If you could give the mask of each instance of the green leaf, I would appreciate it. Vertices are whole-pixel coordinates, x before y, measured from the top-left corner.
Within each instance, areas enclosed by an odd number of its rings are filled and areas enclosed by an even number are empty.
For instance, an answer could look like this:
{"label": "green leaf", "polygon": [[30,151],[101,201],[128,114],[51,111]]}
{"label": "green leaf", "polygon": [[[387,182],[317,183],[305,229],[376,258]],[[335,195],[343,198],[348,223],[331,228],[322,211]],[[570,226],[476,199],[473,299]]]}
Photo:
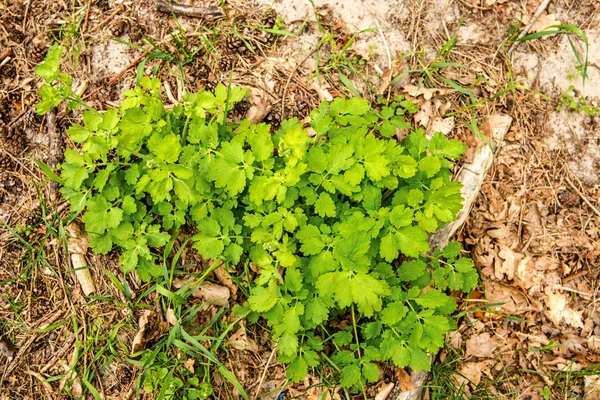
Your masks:
{"label": "green leaf", "polygon": [[335,217],[336,213],[336,207],[334,202],[329,194],[325,193],[321,193],[318,199],[315,204],[315,210],[317,214],[323,217]]}
{"label": "green leaf", "polygon": [[88,232],[100,234],[104,233],[106,229],[115,228],[119,225],[122,219],[123,213],[121,209],[114,207],[101,196],[96,196],[88,200],[87,205],[87,211],[82,219]]}
{"label": "green leaf", "polygon": [[76,143],[80,143],[83,142],[88,139],[88,137],[93,133],[85,127],[75,124],[73,125],[67,129],[67,131],[71,140]]}
{"label": "green leaf", "polygon": [[149,139],[147,143],[148,149],[155,155],[158,160],[173,163],[177,161],[181,152],[182,148],[178,137],[173,134],[169,134],[162,136],[156,132]]}
{"label": "green leaf", "polygon": [[276,293],[276,286],[273,284],[269,284],[268,287],[263,287],[259,286],[252,289],[251,294],[248,300],[252,309],[257,312],[265,312],[270,310],[274,307],[278,300]]}
{"label": "green leaf", "polygon": [[418,372],[423,370],[430,371],[431,367],[431,360],[423,350],[417,348],[409,347],[408,349],[410,353],[410,368],[415,371]]}
{"label": "green leaf", "polygon": [[300,250],[306,255],[314,255],[318,254],[322,251],[325,246],[325,241],[324,243],[321,237],[321,233],[317,227],[313,225],[305,225],[297,232],[296,237],[301,243]]}
{"label": "green leaf", "polygon": [[198,227],[200,231],[198,234],[194,235],[192,239],[195,241],[193,247],[201,253],[206,259],[216,258],[221,255],[225,247],[221,233],[221,229],[217,221],[213,219],[205,219],[199,223]]}
{"label": "green leaf", "polygon": [[416,174],[417,170],[417,161],[412,157],[407,155],[403,155],[398,157],[397,163],[397,167],[395,172],[399,177],[407,179],[412,177]]}
{"label": "green leaf", "polygon": [[398,269],[397,274],[399,279],[404,282],[409,282],[414,280],[420,277],[425,273],[426,263],[421,260],[413,260],[409,261],[404,261]]}
{"label": "green leaf", "polygon": [[333,343],[337,346],[339,347],[343,347],[349,345],[353,340],[353,335],[350,331],[346,330],[344,331],[340,331],[336,332],[333,336]]}
{"label": "green leaf", "polygon": [[56,80],[60,72],[60,60],[63,48],[57,44],[53,44],[48,50],[44,59],[42,63],[36,67],[35,71],[36,75],[42,78],[47,82],[52,82]]}
{"label": "green leaf", "polygon": [[367,362],[362,365],[362,376],[363,376],[370,382],[378,382],[379,380],[379,369],[377,365],[371,362]]}
{"label": "green leaf", "polygon": [[361,371],[359,366],[355,363],[348,365],[343,368],[340,377],[340,385],[343,387],[350,387],[359,383],[361,376]]}
{"label": "green leaf", "polygon": [[407,315],[408,309],[402,301],[398,301],[388,304],[381,312],[381,323],[392,326],[399,322]]}
{"label": "green leaf", "polygon": [[316,296],[310,299],[306,305],[305,318],[309,319],[312,323],[316,325],[320,324],[327,319],[329,313],[326,304],[320,297]]}
{"label": "green leaf", "polygon": [[350,289],[353,301],[358,305],[358,310],[366,316],[368,317],[372,316],[375,311],[381,311],[382,302],[381,297],[390,293],[389,287],[385,281],[375,279],[372,276],[365,273],[358,273],[351,278],[350,285]]}
{"label": "green leaf", "polygon": [[453,299],[449,296],[439,291],[439,290],[432,289],[422,293],[415,300],[415,302],[423,307],[435,309],[435,308],[444,307],[450,303],[454,303]]}
{"label": "green leaf", "polygon": [[465,150],[466,150],[467,146],[461,142],[457,140],[448,140],[442,133],[437,132],[433,136],[429,144],[429,149],[433,155],[440,155],[448,158],[457,160],[461,157]]}
{"label": "green leaf", "polygon": [[473,270],[474,266],[472,259],[465,257],[460,257],[453,263],[455,270],[461,273],[466,273],[472,270]]}
{"label": "green leaf", "polygon": [[307,364],[305,360],[302,356],[296,356],[293,360],[288,366],[286,372],[286,377],[294,382],[298,382],[304,379],[308,374],[308,368]]}
{"label": "green leaf", "polygon": [[397,230],[394,236],[396,240],[398,247],[403,254],[412,257],[417,257],[421,254],[429,251],[430,249],[427,239],[427,233],[419,227],[415,226],[411,226],[407,227],[404,227]]}
{"label": "green leaf", "polygon": [[382,340],[380,348],[382,359],[387,360],[392,360],[394,364],[398,367],[403,368],[409,365],[410,359],[410,351],[406,345],[404,341],[399,340],[395,338],[389,338]]}
{"label": "green leaf", "polygon": [[368,100],[358,97],[353,97],[345,101],[345,105],[343,109],[344,112],[351,115],[364,115],[371,110]]}

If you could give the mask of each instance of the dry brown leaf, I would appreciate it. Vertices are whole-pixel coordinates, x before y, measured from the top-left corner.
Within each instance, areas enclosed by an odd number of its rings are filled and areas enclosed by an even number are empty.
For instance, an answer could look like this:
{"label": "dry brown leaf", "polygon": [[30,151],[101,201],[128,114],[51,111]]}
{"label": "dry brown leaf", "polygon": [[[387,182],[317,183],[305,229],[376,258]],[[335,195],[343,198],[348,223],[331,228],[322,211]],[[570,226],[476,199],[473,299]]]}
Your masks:
{"label": "dry brown leaf", "polygon": [[238,350],[247,350],[255,352],[258,351],[258,345],[251,339],[247,337],[246,329],[244,324],[240,322],[240,326],[238,330],[227,340],[226,344]]}
{"label": "dry brown leaf", "polygon": [[332,101],[334,97],[329,90],[331,87],[327,82],[323,81],[319,82],[317,79],[313,78],[309,82],[311,88],[317,92],[320,101]]}
{"label": "dry brown leaf", "polygon": [[131,353],[137,353],[145,348],[145,341],[144,339],[146,327],[148,323],[149,319],[153,314],[152,310],[146,309],[141,315],[138,322],[139,328],[132,342],[131,349]]}
{"label": "dry brown leaf", "polygon": [[[560,21],[556,19],[556,15],[543,12],[536,20],[533,24],[530,29],[530,33],[534,33],[539,32],[545,30],[559,30],[556,28],[546,29],[552,26],[560,24]],[[525,16],[523,20],[524,23],[527,24],[531,21],[529,16]],[[542,39],[546,39],[550,36],[543,36]]]}
{"label": "dry brown leaf", "polygon": [[600,400],[600,375],[592,375],[590,376],[586,376],[585,380],[584,389],[584,395],[583,400]]}
{"label": "dry brown leaf", "polygon": [[488,374],[491,366],[496,362],[493,360],[487,360],[480,362],[466,362],[460,365],[459,370],[462,375],[472,384],[477,387],[481,381],[481,377],[483,373]]}
{"label": "dry brown leaf", "polygon": [[383,385],[375,397],[375,400],[386,400],[392,391],[395,385],[391,382],[388,383]]}
{"label": "dry brown leaf", "polygon": [[228,288],[208,281],[203,281],[198,288],[193,291],[192,296],[202,299],[208,303],[212,303],[221,306],[227,305],[230,297],[230,293]]}
{"label": "dry brown leaf", "polygon": [[176,318],[174,310],[172,308],[168,308],[166,312],[166,318],[167,322],[173,326],[177,323],[177,318]]}
{"label": "dry brown leaf", "polygon": [[435,117],[432,122],[428,133],[432,134],[438,132],[442,133],[443,135],[447,135],[454,129],[455,125],[455,117],[440,118],[442,117]]}
{"label": "dry brown leaf", "polygon": [[493,356],[494,352],[498,346],[492,339],[488,332],[485,332],[478,335],[473,336],[466,341],[466,352],[465,357],[472,356],[483,358],[490,358]]}
{"label": "dry brown leaf", "polygon": [[262,90],[254,88],[251,93],[250,98],[250,103],[253,105],[247,110],[246,118],[250,120],[253,124],[263,121],[263,120],[271,110],[271,105],[267,104],[267,96]]}
{"label": "dry brown leaf", "polygon": [[515,252],[506,246],[500,245],[500,250],[497,255],[503,260],[501,263],[496,263],[495,268],[495,276],[498,280],[502,280],[505,275],[507,280],[513,280],[518,263],[523,259],[523,255]]}
{"label": "dry brown leaf", "polygon": [[238,290],[237,286],[231,279],[228,273],[225,269],[224,265],[222,265],[215,269],[214,273],[221,284],[225,286],[230,290],[232,297],[236,298],[237,290]]}
{"label": "dry brown leaf", "polygon": [[415,387],[412,381],[410,374],[407,373],[405,369],[401,368],[395,368],[395,373],[398,380],[398,384],[400,388],[401,391],[406,392],[415,390]]}
{"label": "dry brown leaf", "polygon": [[582,315],[583,311],[575,311],[568,305],[569,301],[567,296],[563,294],[559,294],[550,292],[546,296],[545,302],[547,307],[546,314],[549,320],[553,322],[558,328],[566,324],[576,328],[583,328]]}
{"label": "dry brown leaf", "polygon": [[184,368],[185,368],[193,374],[195,373],[194,362],[195,364],[195,359],[191,358],[188,358],[184,363]]}
{"label": "dry brown leaf", "polygon": [[495,311],[511,315],[515,315],[520,313],[529,309],[528,300],[524,295],[515,290],[502,285],[496,282],[490,281],[484,281],[484,284],[486,295],[488,302],[493,304],[498,303],[502,303],[502,305],[490,307]]}
{"label": "dry brown leaf", "polygon": [[398,51],[392,62],[392,68],[386,68],[383,72],[381,76],[381,81],[378,87],[377,92],[378,95],[382,95],[386,91],[390,84],[393,79],[401,73],[404,68],[402,55]]}
{"label": "dry brown leaf", "polygon": [[587,340],[588,349],[592,351],[596,352],[600,351],[600,336],[598,335],[591,335]]}
{"label": "dry brown leaf", "polygon": [[455,349],[460,349],[462,346],[463,340],[462,335],[458,330],[454,330],[446,333],[446,343]]}
{"label": "dry brown leaf", "polygon": [[424,127],[427,127],[431,118],[433,114],[433,107],[432,102],[428,100],[423,102],[420,106],[420,110],[412,116],[415,122],[415,123]]}

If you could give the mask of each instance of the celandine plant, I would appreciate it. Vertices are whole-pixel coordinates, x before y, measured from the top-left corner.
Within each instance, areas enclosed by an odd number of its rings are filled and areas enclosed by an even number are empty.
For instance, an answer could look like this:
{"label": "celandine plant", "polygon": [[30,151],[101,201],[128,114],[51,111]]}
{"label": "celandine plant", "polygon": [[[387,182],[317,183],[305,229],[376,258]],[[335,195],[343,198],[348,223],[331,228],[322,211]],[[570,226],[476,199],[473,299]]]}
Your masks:
{"label": "celandine plant", "polygon": [[[375,111],[364,98],[340,99],[323,103],[311,113],[311,133],[295,118],[284,121],[275,133],[267,123],[230,122],[227,112],[248,93],[236,87],[217,86],[214,93],[204,91],[185,95],[184,103],[169,110],[164,107],[158,80],[145,77],[136,89],[125,91],[121,106],[101,112],[88,108],[83,114],[83,125],[72,125],[67,132],[79,148],[66,150],[60,173],[63,196],[71,201],[71,211],[81,214],[93,250],[101,255],[118,248],[124,273],[135,271],[144,282],[160,278],[159,251],[187,223],[196,228],[192,246],[206,259],[216,259],[233,266],[251,262],[259,272],[252,283],[251,295],[241,310],[268,320],[281,362],[289,363],[287,375],[296,382],[321,363],[331,363],[341,369],[340,385],[362,389],[366,381],[376,382],[380,373],[376,362],[391,360],[396,366],[422,370],[431,367],[427,352],[435,353],[443,346],[445,334],[455,325],[450,315],[456,308],[455,300],[443,292],[447,289],[469,292],[476,286],[478,276],[471,260],[461,256],[461,247],[455,242],[431,253],[427,236],[455,218],[461,206],[460,184],[451,181],[452,162],[460,158],[466,146],[437,132],[429,141],[421,130],[415,130],[399,143],[394,137],[397,128],[410,128],[405,118],[419,110],[412,102],[399,98]],[[70,79],[59,72],[60,48],[52,48],[37,73],[47,81],[40,89],[40,114],[66,100],[74,107],[82,102],[70,91]],[[329,320],[343,321],[332,326]]]}

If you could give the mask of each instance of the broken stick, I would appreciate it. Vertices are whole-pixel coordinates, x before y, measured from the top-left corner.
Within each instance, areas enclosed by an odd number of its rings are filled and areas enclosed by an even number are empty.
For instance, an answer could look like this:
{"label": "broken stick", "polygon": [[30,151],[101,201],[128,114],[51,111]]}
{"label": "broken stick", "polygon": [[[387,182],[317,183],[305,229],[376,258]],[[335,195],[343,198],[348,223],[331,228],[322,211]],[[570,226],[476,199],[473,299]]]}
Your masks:
{"label": "broken stick", "polygon": [[[430,248],[443,248],[467,219],[472,205],[477,197],[485,177],[492,164],[495,151],[501,146],[505,136],[512,123],[512,117],[502,114],[490,116],[489,123],[492,133],[492,148],[486,143],[482,143],[476,151],[472,162],[463,166],[456,179],[464,185],[461,192],[464,199],[463,206],[454,222],[449,223],[429,238]],[[429,377],[429,373],[425,371],[411,372],[411,381],[415,389],[410,391],[399,391],[400,384],[396,386],[387,400],[416,400],[421,398],[422,390]]]}
{"label": "broken stick", "polygon": [[224,15],[223,11],[218,7],[215,6],[203,7],[184,5],[176,3],[166,2],[160,0],[156,2],[156,7],[157,11],[167,13],[173,13],[178,15],[182,15],[192,17],[210,17],[214,18],[223,17]]}

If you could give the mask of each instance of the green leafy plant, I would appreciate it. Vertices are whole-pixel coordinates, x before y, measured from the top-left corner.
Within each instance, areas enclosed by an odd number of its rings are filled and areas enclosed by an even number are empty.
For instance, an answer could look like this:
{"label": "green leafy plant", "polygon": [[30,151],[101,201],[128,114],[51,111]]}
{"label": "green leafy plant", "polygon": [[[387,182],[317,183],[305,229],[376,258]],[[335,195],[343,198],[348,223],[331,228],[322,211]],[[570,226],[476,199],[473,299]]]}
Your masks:
{"label": "green leafy plant", "polygon": [[[94,252],[104,254],[116,248],[121,252],[120,260],[124,273],[136,272],[144,282],[167,276],[159,262],[158,252],[186,223],[196,228],[192,246],[204,257],[232,265],[247,264],[256,272],[248,301],[238,311],[265,318],[271,328],[281,362],[289,363],[287,374],[294,382],[303,379],[314,366],[331,364],[340,370],[340,385],[364,392],[365,382],[379,380],[378,361],[390,361],[399,366],[419,370],[431,368],[428,353],[435,353],[443,346],[445,333],[455,325],[450,315],[456,309],[454,298],[444,293],[447,289],[468,292],[477,285],[477,272],[456,242],[432,251],[427,236],[454,218],[461,207],[461,184],[451,181],[452,162],[461,157],[466,145],[437,133],[429,140],[421,130],[412,131],[401,143],[395,139],[396,128],[411,128],[406,118],[419,108],[400,97],[376,111],[361,97],[324,102],[311,113],[310,131],[294,118],[281,122],[281,128],[273,133],[268,123],[233,122],[227,112],[248,93],[240,88],[218,85],[214,91],[185,94],[184,103],[169,110],[162,105],[159,82],[144,76],[139,87],[126,91],[120,107],[100,112],[88,108],[83,114],[83,125],[73,125],[68,130],[71,140],[79,145],[79,150],[67,149],[60,170],[63,196],[71,201],[71,211],[81,213]],[[59,70],[54,55],[45,62],[43,69]],[[50,75],[42,89],[60,79],[57,72]],[[55,98],[43,100],[55,106],[61,102],[61,92]]]}
{"label": "green leafy plant", "polygon": [[576,96],[575,94],[572,94],[575,90],[574,86],[570,86],[566,93],[562,94],[559,99],[556,108],[559,111],[565,109],[574,112],[582,112],[588,116],[593,118],[598,114],[599,108],[598,106],[593,106],[588,104],[585,98]]}

